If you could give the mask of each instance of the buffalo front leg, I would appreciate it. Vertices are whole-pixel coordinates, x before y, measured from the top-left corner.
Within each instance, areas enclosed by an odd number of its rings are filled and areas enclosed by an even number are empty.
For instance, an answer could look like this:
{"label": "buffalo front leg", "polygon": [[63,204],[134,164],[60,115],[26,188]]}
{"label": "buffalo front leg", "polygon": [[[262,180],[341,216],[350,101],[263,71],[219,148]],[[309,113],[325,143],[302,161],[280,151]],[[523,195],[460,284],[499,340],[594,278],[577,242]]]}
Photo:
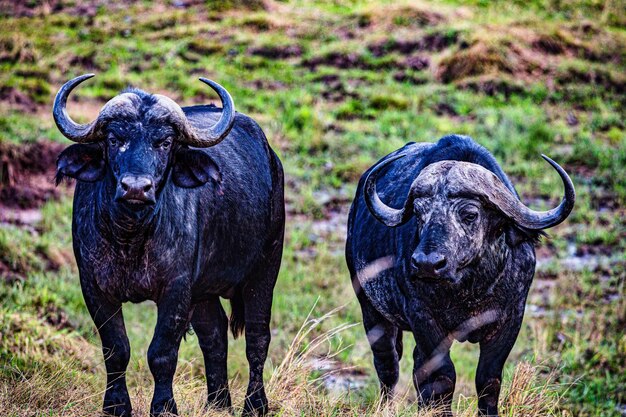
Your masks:
{"label": "buffalo front leg", "polygon": [[521,326],[522,320],[521,316],[515,322],[511,323],[500,333],[490,340],[480,342],[480,356],[475,380],[478,398],[478,405],[479,413],[484,416],[498,416],[498,403],[501,385],[502,375],[502,371],[506,360],[515,342]]}
{"label": "buffalo front leg", "polygon": [[228,319],[222,307],[218,297],[213,297],[205,302],[195,305],[192,320],[192,326],[198,338],[204,359],[208,394],[207,406],[213,406],[219,409],[231,408],[231,400],[227,377],[227,354],[228,342],[227,337]]}
{"label": "buffalo front leg", "polygon": [[414,361],[413,380],[418,396],[418,401],[422,404],[438,407],[441,415],[452,416],[451,404],[456,382],[456,373],[449,352],[453,339],[442,331],[433,319],[429,317],[423,317],[412,326],[416,344],[413,356]]}
{"label": "buffalo front leg", "polygon": [[131,416],[132,410],[130,398],[127,389],[125,375],[130,358],[130,347],[124,323],[121,303],[110,302],[92,282],[81,278],[81,286],[86,304],[92,318],[98,330],[102,344],[102,348],[107,374],[107,382],[103,405],[103,414],[118,416]]}
{"label": "buffalo front leg", "polygon": [[456,382],[456,374],[454,366],[448,352],[443,352],[435,353],[426,358],[420,348],[416,347],[414,351],[414,364],[413,381],[418,394],[419,403],[435,407],[440,410],[442,415],[448,416],[452,416],[451,404]]}
{"label": "buffalo front leg", "polygon": [[186,331],[190,316],[190,298],[189,289],[191,284],[186,279],[180,279],[168,286],[158,303],[158,317],[154,335],[148,350],[148,364],[154,379],[155,385],[150,411],[151,416],[159,416],[166,412],[177,414],[177,407],[174,400],[172,384],[177,364],[178,351],[182,337]]}

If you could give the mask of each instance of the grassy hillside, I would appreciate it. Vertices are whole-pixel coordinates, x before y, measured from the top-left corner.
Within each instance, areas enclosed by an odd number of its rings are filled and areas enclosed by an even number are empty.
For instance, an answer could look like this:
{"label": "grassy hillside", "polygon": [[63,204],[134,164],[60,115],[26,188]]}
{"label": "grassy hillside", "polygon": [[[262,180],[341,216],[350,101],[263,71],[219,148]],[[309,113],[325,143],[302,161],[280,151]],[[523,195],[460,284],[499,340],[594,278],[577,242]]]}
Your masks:
{"label": "grassy hillside", "polygon": [[[187,106],[217,100],[197,78],[204,75],[228,88],[238,109],[259,121],[286,170],[287,240],[273,307],[273,338],[266,374],[270,407],[279,415],[415,415],[410,353],[403,358],[400,394],[394,408],[382,410],[377,402],[377,382],[343,256],[347,211],[361,173],[379,158],[409,141],[434,141],[446,133],[468,134],[492,151],[528,205],[540,209],[557,205],[562,192],[559,178],[538,155],[543,152],[559,162],[574,178],[578,199],[573,214],[538,246],[538,268],[521,334],[506,367],[508,394],[501,399],[506,415],[621,416],[626,412],[626,207],[626,65],[626,19],[623,4],[615,0],[453,1],[281,1],[235,0],[211,2],[189,0],[125,2],[114,6],[95,0],[80,3],[66,0],[14,2],[0,0],[0,343],[0,409],[2,415],[88,415],[99,409],[104,385],[104,369],[96,332],[83,303],[71,246],[71,187],[54,189],[51,180],[55,157],[68,143],[55,128],[51,116],[51,101],[61,83],[87,71],[98,74],[79,88],[67,108],[77,121],[92,120],[106,101],[128,85],[164,94]],[[151,303],[123,307],[133,351],[128,379],[136,415],[147,415],[152,382],[145,358],[157,310]],[[193,334],[182,344],[175,391],[181,413],[200,416],[204,393],[202,357]],[[454,344],[453,351],[458,377],[455,407],[460,416],[474,416],[476,399],[473,382],[478,350],[471,344]],[[228,361],[236,405],[241,406],[247,375],[243,340],[230,341]],[[413,349],[409,335],[405,335],[406,353]]]}

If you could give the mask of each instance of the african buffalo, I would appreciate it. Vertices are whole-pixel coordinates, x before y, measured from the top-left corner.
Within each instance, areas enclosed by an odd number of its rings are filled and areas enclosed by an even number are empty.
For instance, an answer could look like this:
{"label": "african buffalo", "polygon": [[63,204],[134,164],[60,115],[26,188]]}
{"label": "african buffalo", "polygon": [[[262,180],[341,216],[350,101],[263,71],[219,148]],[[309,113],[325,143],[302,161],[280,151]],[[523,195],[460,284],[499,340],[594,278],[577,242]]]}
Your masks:
{"label": "african buffalo", "polygon": [[59,130],[69,139],[79,143],[64,149],[57,161],[57,183],[67,176],[78,180],[74,196],[72,233],[74,250],[85,302],[100,334],[107,372],[107,384],[103,408],[107,414],[131,416],[131,404],[124,377],[131,352],[121,309],[122,302],[152,300],[158,305],[157,325],[148,352],[148,361],[155,383],[150,415],[159,415],[166,411],[177,413],[172,387],[180,342],[190,323],[198,337],[205,361],[209,405],[231,408],[227,377],[227,331],[229,321],[220,303],[220,297],[230,299],[232,310],[230,326],[235,337],[245,329],[246,353],[250,368],[249,383],[244,406],[244,414],[266,414],[268,406],[263,383],[263,369],[270,341],[270,314],[273,291],[281,261],[284,229],[283,171],[279,159],[269,146],[263,131],[251,118],[235,112],[231,97],[223,87],[208,79],[200,79],[219,94],[224,109],[208,106],[181,107],[166,96],[130,89],[107,102],[94,122],[83,125],[75,123],[65,111],[68,94],[79,84],[94,75],[88,74],[73,79],[61,87],[55,99],[53,114]]}
{"label": "african buffalo", "polygon": [[453,340],[480,343],[480,356],[475,383],[479,397],[478,406],[482,415],[496,415],[503,367],[520,330],[526,298],[534,275],[535,263],[534,246],[544,229],[554,226],[565,220],[573,208],[575,197],[573,184],[563,169],[551,159],[544,157],[559,174],[565,187],[565,197],[557,208],[544,212],[533,211],[521,203],[512,184],[489,152],[468,137],[449,135],[435,143],[411,143],[385,157],[362,176],[349,214],[346,256],[354,288],[361,306],[364,325],[373,355],[383,397],[389,397],[398,380],[398,362],[402,355],[402,331],[410,331],[415,339],[413,380],[421,404],[442,403],[448,414],[455,385],[456,373],[448,352]]}

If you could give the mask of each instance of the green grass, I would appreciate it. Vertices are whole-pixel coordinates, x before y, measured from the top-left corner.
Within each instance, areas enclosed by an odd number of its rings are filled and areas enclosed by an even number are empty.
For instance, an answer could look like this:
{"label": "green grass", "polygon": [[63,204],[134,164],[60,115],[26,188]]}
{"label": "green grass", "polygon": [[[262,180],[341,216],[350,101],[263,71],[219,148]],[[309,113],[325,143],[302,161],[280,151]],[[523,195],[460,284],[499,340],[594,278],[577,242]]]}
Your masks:
{"label": "green grass", "polygon": [[[176,8],[169,2],[139,2],[124,6],[95,6],[87,15],[75,12],[76,2],[61,2],[61,10],[50,11],[42,2],[29,2],[33,17],[0,14],[0,144],[11,147],[36,140],[66,142],[54,126],[50,110],[55,90],[71,77],[92,71],[98,75],[75,91],[68,107],[74,120],[89,121],[106,101],[129,85],[169,95],[184,106],[217,100],[197,78],[210,77],[229,89],[238,110],[256,118],[284,163],[287,179],[287,240],[273,307],[273,338],[265,380],[273,378],[313,305],[315,317],[344,306],[313,329],[295,350],[301,354],[312,340],[344,324],[361,322],[343,256],[346,213],[360,175],[375,161],[409,141],[433,141],[450,132],[470,135],[493,152],[530,207],[545,209],[559,203],[561,182],[539,155],[545,153],[564,166],[576,184],[578,203],[568,222],[551,230],[539,253],[551,257],[540,269],[522,332],[505,370],[511,383],[517,363],[530,360],[538,374],[519,368],[530,382],[524,392],[540,393],[543,386],[558,398],[556,410],[583,416],[618,416],[626,401],[624,262],[626,255],[626,126],[624,122],[626,19],[617,1],[572,0],[519,2],[455,1],[401,2],[292,0],[272,3],[267,11],[261,2],[240,0]],[[98,409],[104,381],[97,336],[83,303],[71,249],[71,200],[66,196],[42,206],[43,220],[33,227],[0,224],[0,261],[14,277],[0,282],[0,405],[12,404],[15,415],[52,415]],[[327,339],[337,361],[366,373],[366,388],[336,402],[316,388],[306,390],[311,406],[298,413],[348,415],[376,412],[377,389],[369,348],[360,324]],[[134,401],[147,405],[151,380],[145,358],[156,316],[153,303],[124,306],[132,349],[129,382]],[[203,365],[194,335],[190,335],[181,347],[177,395],[191,402],[190,416],[202,397]],[[474,376],[478,347],[455,343],[452,352],[459,374],[456,408],[462,416],[475,412]],[[229,371],[239,402],[247,375],[243,340],[230,341]],[[612,263],[597,268],[567,269],[572,250],[579,256],[602,254]],[[405,335],[406,352],[402,362],[401,391],[414,396],[410,377],[412,340]],[[305,367],[293,372],[306,381],[319,374]],[[46,404],[45,392],[59,392],[58,401]],[[429,63],[423,70],[410,67],[417,57]],[[26,381],[33,392],[9,390]],[[525,415],[511,404],[506,415]],[[282,415],[298,414],[289,404]],[[276,381],[275,402],[282,398]]]}

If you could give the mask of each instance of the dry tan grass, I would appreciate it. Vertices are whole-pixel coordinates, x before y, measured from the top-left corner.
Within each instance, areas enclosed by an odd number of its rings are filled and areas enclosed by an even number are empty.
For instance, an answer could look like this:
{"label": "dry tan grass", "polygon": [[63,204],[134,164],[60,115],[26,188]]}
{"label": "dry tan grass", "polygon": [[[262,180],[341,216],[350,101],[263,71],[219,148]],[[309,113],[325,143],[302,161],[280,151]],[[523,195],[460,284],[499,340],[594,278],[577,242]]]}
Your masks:
{"label": "dry tan grass", "polygon": [[[4,370],[4,374],[12,374],[11,378],[0,381],[0,409],[3,415],[18,417],[46,415],[75,417],[98,414],[104,387],[99,349],[80,337],[68,334],[56,337],[48,326],[26,323],[15,317],[15,330],[37,328],[33,338],[24,339],[14,335],[22,358],[30,357],[37,361],[40,367],[38,372],[21,373],[19,366]],[[340,309],[336,309],[318,318],[308,316],[286,352],[283,360],[273,371],[266,388],[272,414],[280,416],[373,416],[396,417],[405,416],[432,417],[437,414],[437,408],[421,408],[407,400],[406,394],[385,405],[379,401],[368,404],[345,395],[330,395],[326,392],[314,367],[314,359],[333,360],[343,348],[332,348],[333,339],[355,324],[344,324],[321,333],[320,325]],[[502,416],[517,417],[563,416],[559,410],[559,397],[552,381],[553,374],[541,375],[542,368],[523,362],[518,364],[509,383],[505,382],[501,399]],[[193,375],[194,364],[184,363],[179,366],[175,382],[175,394],[181,415],[193,417],[230,415],[222,412],[205,408],[206,388],[203,379]],[[144,385],[130,388],[135,417],[147,417],[152,393],[152,381],[147,371]],[[457,417],[476,417],[476,398],[460,396],[455,405]],[[245,381],[235,379],[231,383],[235,414],[239,414],[245,391]],[[44,338],[50,338],[52,342],[43,343]]]}
{"label": "dry tan grass", "polygon": [[[96,409],[94,405],[99,403],[105,383],[99,384],[94,375],[102,373],[99,349],[82,338],[58,331],[48,325],[42,323],[35,317],[28,314],[13,314],[0,318],[8,321],[0,333],[5,348],[13,354],[12,360],[3,364],[0,370],[0,414],[12,416],[55,415],[76,415],[70,411],[80,407],[82,415],[91,415]],[[56,414],[52,414],[47,410],[54,410]]]}
{"label": "dry tan grass", "polygon": [[533,365],[528,362],[521,362],[516,366],[515,371],[510,382],[505,386],[501,395],[501,412],[503,416],[519,417],[526,416],[564,416],[559,409],[560,397],[553,382],[555,375],[551,372],[546,375],[541,375],[541,367]]}
{"label": "dry tan grass", "polygon": [[435,26],[445,22],[448,9],[440,5],[435,7],[431,4],[426,4],[418,0],[404,0],[382,5],[380,4],[372,4],[365,6],[358,16],[363,25],[371,29],[371,27],[393,29],[400,27],[420,27]]}

